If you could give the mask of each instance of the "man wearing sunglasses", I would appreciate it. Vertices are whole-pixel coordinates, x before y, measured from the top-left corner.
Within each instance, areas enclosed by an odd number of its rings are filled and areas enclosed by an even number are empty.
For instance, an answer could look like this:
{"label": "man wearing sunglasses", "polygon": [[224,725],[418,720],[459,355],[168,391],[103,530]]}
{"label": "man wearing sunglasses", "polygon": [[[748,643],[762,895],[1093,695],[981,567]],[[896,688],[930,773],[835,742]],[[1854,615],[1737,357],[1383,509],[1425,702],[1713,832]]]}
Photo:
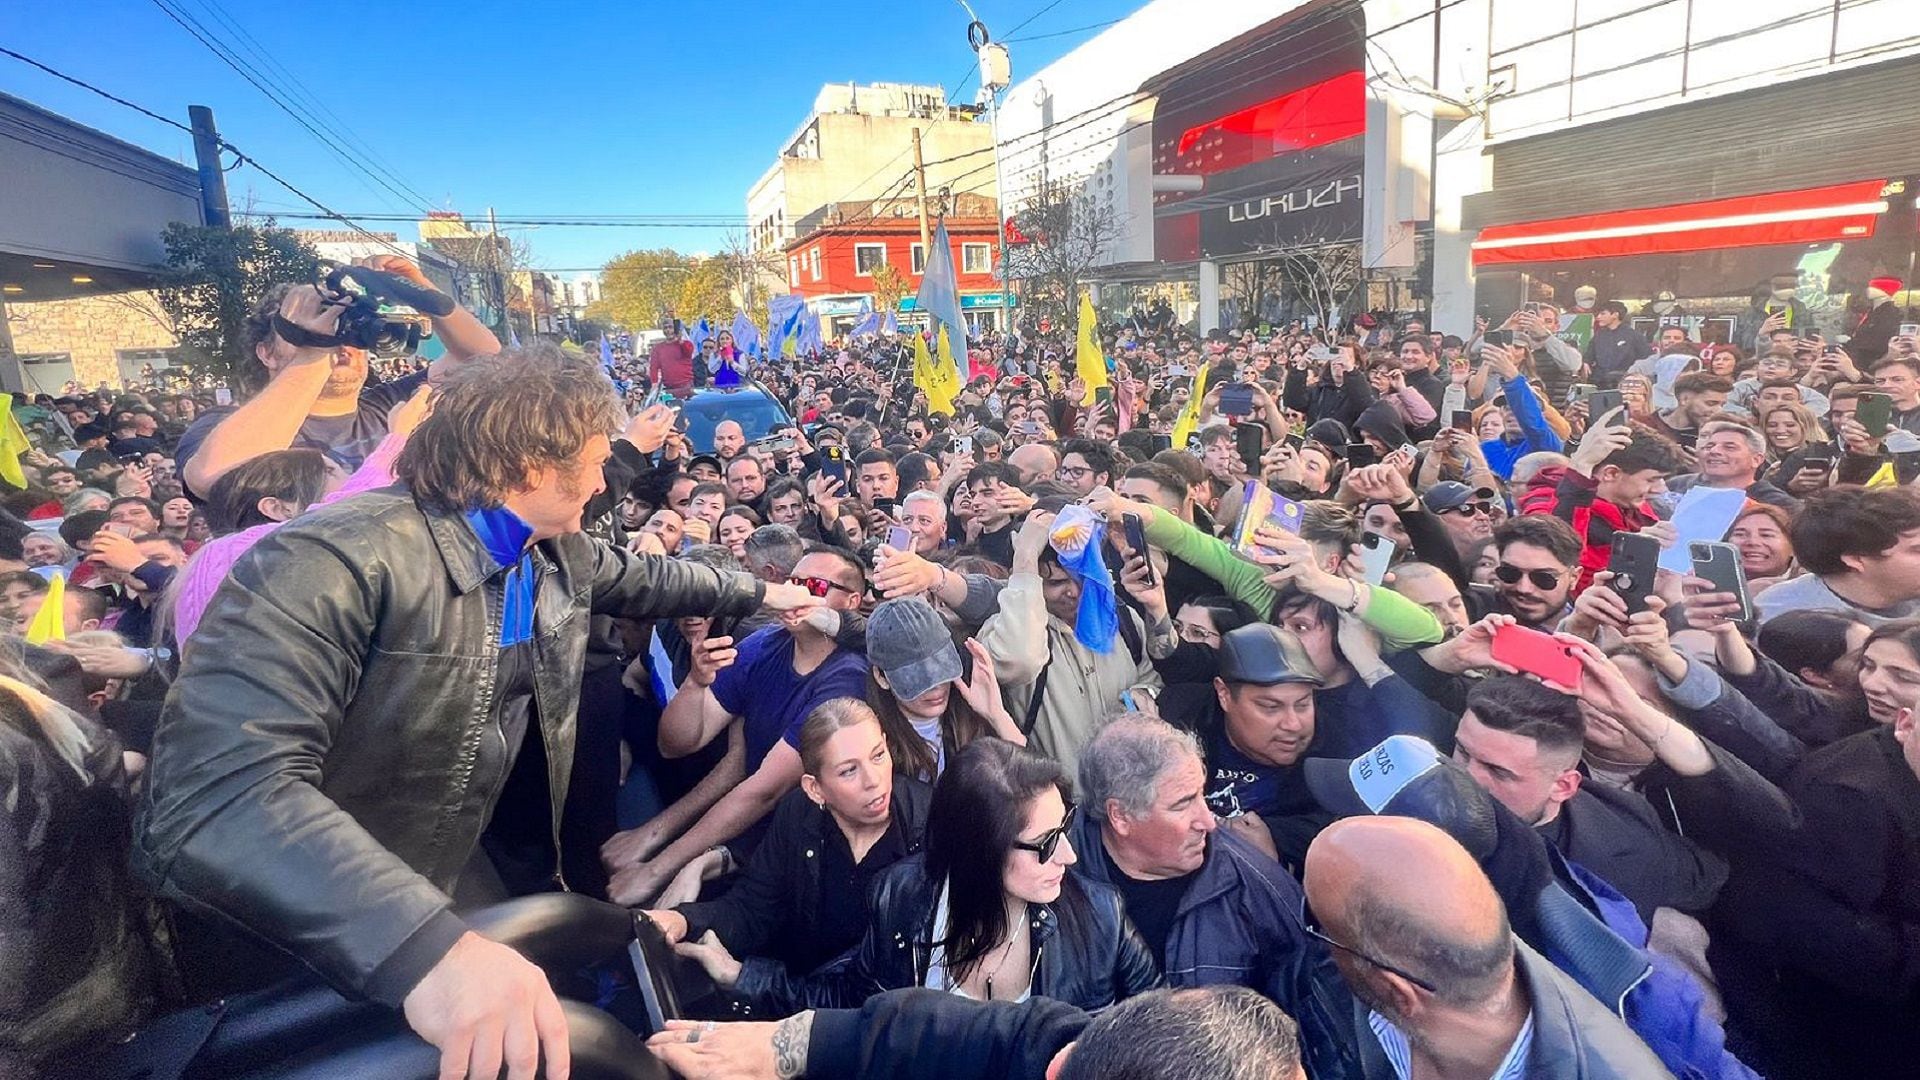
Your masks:
{"label": "man wearing sunglasses", "polygon": [[1498,496],[1494,490],[1486,487],[1474,488],[1458,481],[1442,481],[1429,488],[1422,497],[1426,510],[1437,518],[1445,528],[1459,558],[1464,563],[1469,560],[1474,549],[1492,535],[1494,501]]}
{"label": "man wearing sunglasses", "polygon": [[1565,521],[1544,515],[1527,515],[1507,521],[1494,532],[1498,561],[1490,597],[1485,587],[1474,587],[1478,604],[1475,619],[1489,613],[1511,614],[1524,626],[1551,632],[1569,612],[1582,548],[1581,539]]}
{"label": "man wearing sunglasses", "polygon": [[797,746],[800,727],[814,707],[832,698],[865,696],[868,663],[863,653],[835,642],[840,613],[856,611],[866,588],[864,567],[843,549],[817,546],[795,564],[789,582],[816,598],[820,607],[797,613],[738,642],[728,636],[708,637],[695,652],[689,674],[661,715],[658,739],[661,753],[668,758],[686,758],[725,734],[744,743],[743,753],[733,749],[696,789],[638,830],[620,835],[602,849],[613,875],[609,890],[612,900],[632,906],[650,902],[691,859],[756,827],[780,798],[797,785],[802,771]]}

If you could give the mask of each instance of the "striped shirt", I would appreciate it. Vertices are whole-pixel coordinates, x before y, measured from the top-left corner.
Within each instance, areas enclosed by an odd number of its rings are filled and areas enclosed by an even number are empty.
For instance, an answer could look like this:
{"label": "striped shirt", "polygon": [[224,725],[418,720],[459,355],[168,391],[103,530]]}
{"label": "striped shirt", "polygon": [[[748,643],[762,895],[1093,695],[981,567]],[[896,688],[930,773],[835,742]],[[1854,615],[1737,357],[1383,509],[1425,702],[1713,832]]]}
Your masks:
{"label": "striped shirt", "polygon": [[[1406,1036],[1378,1012],[1369,1010],[1369,1024],[1399,1080],[1412,1080],[1412,1051]],[[1530,1010],[1521,1029],[1502,1061],[1488,1080],[1525,1080],[1527,1057],[1533,1037],[1534,1027]]]}

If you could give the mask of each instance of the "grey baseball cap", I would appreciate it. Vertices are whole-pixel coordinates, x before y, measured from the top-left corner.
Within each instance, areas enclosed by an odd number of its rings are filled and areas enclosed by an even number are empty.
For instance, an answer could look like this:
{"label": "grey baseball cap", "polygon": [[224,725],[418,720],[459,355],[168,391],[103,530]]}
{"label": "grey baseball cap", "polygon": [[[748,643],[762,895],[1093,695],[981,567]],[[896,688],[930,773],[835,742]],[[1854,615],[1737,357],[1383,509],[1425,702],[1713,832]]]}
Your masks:
{"label": "grey baseball cap", "polygon": [[915,596],[884,601],[873,609],[867,628],[867,654],[870,662],[882,672],[897,696],[906,701],[926,694],[942,685],[963,678],[963,664],[945,623],[932,606]]}

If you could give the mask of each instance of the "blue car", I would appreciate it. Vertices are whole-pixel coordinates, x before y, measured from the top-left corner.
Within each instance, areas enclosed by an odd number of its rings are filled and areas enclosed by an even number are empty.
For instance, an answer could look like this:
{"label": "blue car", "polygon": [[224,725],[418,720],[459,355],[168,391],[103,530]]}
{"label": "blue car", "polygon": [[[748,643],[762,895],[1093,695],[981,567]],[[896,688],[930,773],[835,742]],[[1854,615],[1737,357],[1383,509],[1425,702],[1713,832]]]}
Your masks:
{"label": "blue car", "polygon": [[688,398],[677,398],[659,391],[649,399],[649,403],[662,402],[678,410],[682,416],[681,427],[696,453],[712,453],[714,430],[722,420],[732,420],[740,424],[749,443],[762,439],[794,423],[787,409],[757,380],[743,380],[741,384],[724,388],[708,387],[696,388]]}

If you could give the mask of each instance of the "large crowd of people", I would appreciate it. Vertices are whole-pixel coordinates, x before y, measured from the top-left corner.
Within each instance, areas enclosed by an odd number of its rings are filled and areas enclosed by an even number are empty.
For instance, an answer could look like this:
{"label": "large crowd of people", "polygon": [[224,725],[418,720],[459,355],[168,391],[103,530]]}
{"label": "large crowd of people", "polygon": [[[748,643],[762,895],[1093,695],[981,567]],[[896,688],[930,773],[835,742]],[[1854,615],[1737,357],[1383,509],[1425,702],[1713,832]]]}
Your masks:
{"label": "large crowd of people", "polygon": [[[1604,298],[1582,349],[1546,302],[1452,335],[1416,314],[1194,334],[1165,308],[1103,329],[1098,374],[1077,363],[1071,326],[974,336],[956,399],[932,410],[904,338],[866,337],[808,357],[742,355],[728,334],[597,355],[541,341],[509,347],[462,309],[432,321],[445,353],[430,366],[329,343],[339,312],[308,284],[275,287],[253,315],[235,404],[196,385],[15,400],[23,484],[0,510],[0,1075],[187,1077],[386,1075],[368,1048],[429,1043],[442,1079],[569,1075],[584,1005],[639,1029],[629,1074],[697,1077],[1798,1078],[1911,1076],[1920,1019],[1920,341],[1887,327],[1901,282],[1877,280],[1856,332],[1835,343],[1756,317],[1715,342],[1666,325],[1650,343]],[[631,1015],[633,967],[619,954],[589,966],[560,931],[516,948],[484,933],[499,902],[562,891],[630,909],[706,990],[659,1031]],[[742,410],[695,443],[679,404],[714,381],[778,402],[787,420]],[[403,259],[376,267],[425,282]]]}

